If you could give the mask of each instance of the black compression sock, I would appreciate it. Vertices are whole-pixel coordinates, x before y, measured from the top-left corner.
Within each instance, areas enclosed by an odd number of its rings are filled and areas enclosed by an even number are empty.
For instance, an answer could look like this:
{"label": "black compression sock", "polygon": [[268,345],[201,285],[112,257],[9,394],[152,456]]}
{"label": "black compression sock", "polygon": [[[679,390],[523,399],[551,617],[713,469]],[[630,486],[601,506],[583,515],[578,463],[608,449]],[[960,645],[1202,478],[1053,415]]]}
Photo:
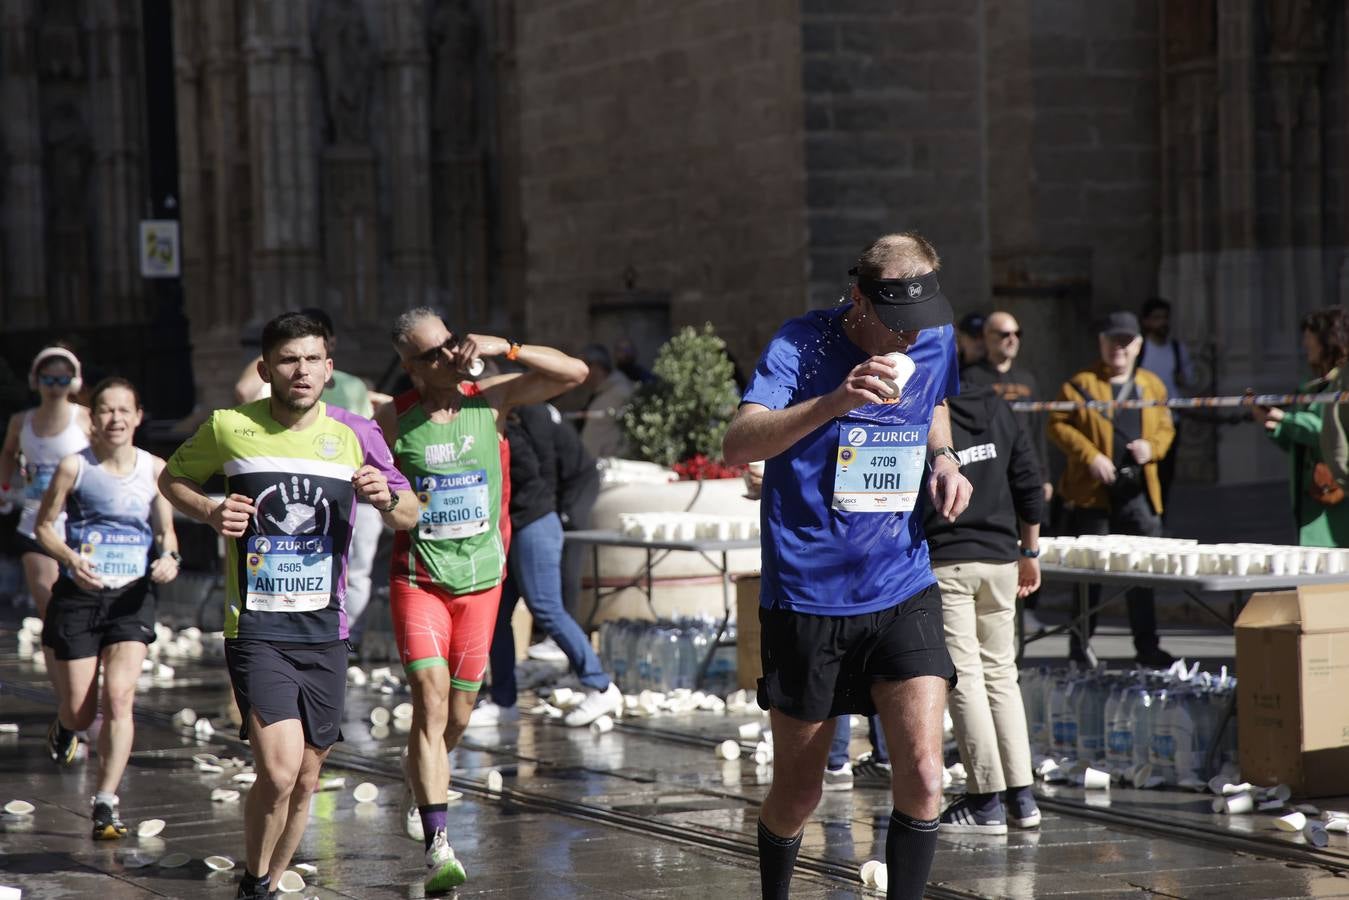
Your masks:
{"label": "black compression sock", "polygon": [[921,900],[931,867],[936,848],[939,820],[916,820],[896,810],[892,810],[886,842],[886,857],[888,881],[887,900]]}
{"label": "black compression sock", "polygon": [[760,819],[758,823],[758,844],[763,900],[788,900],[793,867],[801,845],[801,834],[789,839],[773,834]]}

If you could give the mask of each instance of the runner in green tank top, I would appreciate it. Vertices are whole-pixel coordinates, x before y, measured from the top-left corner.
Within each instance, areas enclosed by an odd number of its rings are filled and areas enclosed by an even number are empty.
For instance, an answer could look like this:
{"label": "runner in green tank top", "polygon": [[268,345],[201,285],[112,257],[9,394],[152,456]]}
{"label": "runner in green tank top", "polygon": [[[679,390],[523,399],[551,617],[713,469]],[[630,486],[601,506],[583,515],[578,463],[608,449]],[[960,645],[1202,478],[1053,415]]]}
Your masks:
{"label": "runner in green tank top", "polygon": [[[467,879],[447,839],[448,756],[466,727],[482,681],[497,613],[508,540],[505,418],[510,407],[542,402],[580,384],[588,374],[585,363],[549,347],[520,344],[500,337],[452,333],[434,311],[419,307],[401,315],[393,328],[393,343],[416,387],[376,413],[399,467],[416,490],[421,506],[418,524],[397,536],[389,588],[395,634],[412,693],[414,716],[407,749],[407,775],[416,810],[409,803],[404,824],[411,836],[422,836],[426,847],[426,892],[446,891]],[[481,357],[505,357],[526,369],[472,381],[465,378]]]}

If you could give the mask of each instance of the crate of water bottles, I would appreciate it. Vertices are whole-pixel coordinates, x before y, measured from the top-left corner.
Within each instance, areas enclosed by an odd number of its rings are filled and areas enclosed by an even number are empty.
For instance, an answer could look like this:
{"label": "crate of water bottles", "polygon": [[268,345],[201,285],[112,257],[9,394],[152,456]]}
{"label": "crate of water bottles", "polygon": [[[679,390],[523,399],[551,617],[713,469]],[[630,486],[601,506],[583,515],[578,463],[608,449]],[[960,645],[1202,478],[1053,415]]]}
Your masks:
{"label": "crate of water bottles", "polygon": [[[698,687],[706,692],[723,696],[736,689],[735,624],[729,622],[716,648],[718,623],[710,618],[701,617],[657,621],[621,619],[604,622],[600,628],[600,656],[606,670],[610,672],[625,694],[635,694],[644,691],[666,692],[681,688],[691,689]],[[711,653],[703,683],[697,686],[698,672]]]}
{"label": "crate of water bottles", "polygon": [[1030,740],[1039,773],[1051,780],[1064,778],[1086,766],[1109,773],[1112,780],[1139,788],[1175,787],[1203,791],[1211,778],[1237,769],[1237,725],[1234,702],[1236,679],[1223,667],[1217,674],[1199,670],[1198,663],[1187,669],[1181,661],[1168,670],[1107,671],[1103,668],[1054,670],[1044,667],[1022,669],[1019,676]]}

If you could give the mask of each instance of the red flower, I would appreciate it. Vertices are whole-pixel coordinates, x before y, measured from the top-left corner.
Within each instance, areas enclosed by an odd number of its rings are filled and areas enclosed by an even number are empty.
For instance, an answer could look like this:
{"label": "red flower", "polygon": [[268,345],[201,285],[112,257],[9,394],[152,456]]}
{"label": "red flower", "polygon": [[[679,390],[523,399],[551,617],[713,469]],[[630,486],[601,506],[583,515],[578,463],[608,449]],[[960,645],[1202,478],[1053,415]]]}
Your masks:
{"label": "red flower", "polygon": [[734,478],[742,477],[747,467],[743,466],[727,466],[723,461],[711,459],[704,454],[697,454],[692,457],[677,463],[672,467],[681,480],[700,480]]}

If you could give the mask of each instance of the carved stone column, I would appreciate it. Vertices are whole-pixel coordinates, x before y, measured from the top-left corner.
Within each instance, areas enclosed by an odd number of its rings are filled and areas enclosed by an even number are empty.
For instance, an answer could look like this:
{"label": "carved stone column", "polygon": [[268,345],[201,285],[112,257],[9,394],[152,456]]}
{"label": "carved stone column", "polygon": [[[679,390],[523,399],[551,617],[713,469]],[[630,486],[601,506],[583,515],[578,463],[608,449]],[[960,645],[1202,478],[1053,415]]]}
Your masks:
{"label": "carved stone column", "polygon": [[385,311],[389,313],[432,301],[432,186],[430,166],[430,112],[434,97],[429,84],[429,59],[426,40],[427,17],[424,3],[413,0],[389,0],[383,5],[385,38],[384,79],[388,101],[387,114],[388,147],[386,161],[389,188],[391,273]]}
{"label": "carved stone column", "polygon": [[46,324],[45,210],[44,203],[41,125],[33,28],[34,0],[13,0],[0,5],[0,107],[6,112],[0,119],[0,132],[5,160],[0,198],[0,232],[3,236],[3,296],[6,325],[12,328],[35,328]]}
{"label": "carved stone column", "polygon": [[95,214],[99,301],[93,310],[95,321],[105,323],[131,323],[144,321],[146,315],[137,248],[139,213],[143,208],[143,88],[140,80],[142,48],[139,3],[120,0],[98,0],[90,5],[95,65],[90,80],[96,215]]}
{"label": "carved stone column", "polygon": [[284,3],[246,0],[244,54],[248,97],[248,122],[253,209],[252,232],[252,288],[254,321],[262,322],[287,308],[318,305],[321,294],[321,276],[318,151],[314,117],[316,93],[314,58],[310,28],[313,5],[309,0],[290,0]]}

